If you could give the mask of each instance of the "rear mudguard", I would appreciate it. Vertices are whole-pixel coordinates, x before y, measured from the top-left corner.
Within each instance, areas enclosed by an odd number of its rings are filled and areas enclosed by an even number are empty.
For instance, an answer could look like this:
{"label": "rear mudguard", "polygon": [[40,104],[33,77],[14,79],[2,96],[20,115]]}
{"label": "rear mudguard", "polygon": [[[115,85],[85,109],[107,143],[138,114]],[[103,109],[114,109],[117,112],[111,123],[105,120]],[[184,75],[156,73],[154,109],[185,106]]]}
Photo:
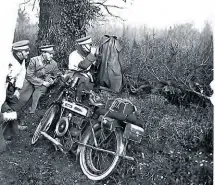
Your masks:
{"label": "rear mudguard", "polygon": [[[84,131],[82,135],[81,136],[80,142],[83,143],[84,141],[84,139],[86,135],[90,130],[91,132],[91,125],[89,124],[88,123],[84,129]],[[78,145],[78,147],[76,155],[78,156],[80,152],[81,147],[84,147],[82,145]],[[115,125],[116,123],[115,127],[117,128],[118,127],[122,128],[122,127],[118,121],[115,121]],[[93,126],[97,124],[100,124],[100,122],[96,122]]]}

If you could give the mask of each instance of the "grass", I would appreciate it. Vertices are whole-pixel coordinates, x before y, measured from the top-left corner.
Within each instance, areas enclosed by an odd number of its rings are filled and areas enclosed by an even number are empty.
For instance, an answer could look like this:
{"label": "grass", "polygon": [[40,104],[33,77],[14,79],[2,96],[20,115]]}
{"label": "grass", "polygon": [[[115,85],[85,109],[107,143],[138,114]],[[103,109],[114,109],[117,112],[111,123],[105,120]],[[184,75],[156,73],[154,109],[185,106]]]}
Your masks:
{"label": "grass", "polygon": [[143,99],[136,97],[128,97],[137,106],[143,120],[144,120],[143,125],[145,132],[142,142],[139,144],[130,143],[127,154],[135,157],[136,161],[135,163],[129,161],[123,160],[114,175],[105,182],[109,184],[141,184],[144,182],[145,185],[160,184],[212,184],[213,180],[213,142],[212,138],[213,128],[213,107],[211,106],[204,108],[196,108],[190,107],[186,109],[182,107],[179,108],[171,104],[167,104],[164,98],[162,97],[150,94]]}

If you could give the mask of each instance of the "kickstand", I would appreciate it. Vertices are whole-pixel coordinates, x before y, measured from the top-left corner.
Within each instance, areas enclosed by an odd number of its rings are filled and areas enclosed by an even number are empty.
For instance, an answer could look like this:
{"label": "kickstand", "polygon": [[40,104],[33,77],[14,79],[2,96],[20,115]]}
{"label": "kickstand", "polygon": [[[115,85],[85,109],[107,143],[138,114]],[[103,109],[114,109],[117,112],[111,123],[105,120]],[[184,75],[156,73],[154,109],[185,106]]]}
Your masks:
{"label": "kickstand", "polygon": [[125,141],[125,146],[123,152],[123,156],[126,156],[126,153],[128,142],[127,138]]}
{"label": "kickstand", "polygon": [[56,151],[58,151],[60,149],[55,145],[54,144],[55,150]]}

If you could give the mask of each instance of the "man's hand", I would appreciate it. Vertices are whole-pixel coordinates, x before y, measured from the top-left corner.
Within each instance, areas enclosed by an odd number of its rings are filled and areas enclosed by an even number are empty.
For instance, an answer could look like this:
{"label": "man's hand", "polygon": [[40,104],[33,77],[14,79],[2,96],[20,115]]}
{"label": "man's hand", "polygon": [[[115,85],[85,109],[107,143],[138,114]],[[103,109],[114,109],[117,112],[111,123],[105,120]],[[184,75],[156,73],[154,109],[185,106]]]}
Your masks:
{"label": "man's hand", "polygon": [[15,90],[14,94],[12,95],[18,98],[17,99],[21,98],[20,97],[20,94],[18,90],[19,89]]}
{"label": "man's hand", "polygon": [[96,47],[92,47],[91,50],[91,54],[95,55],[97,51],[97,48]]}
{"label": "man's hand", "polygon": [[63,73],[61,72],[59,72],[55,75],[58,76],[63,76]]}
{"label": "man's hand", "polygon": [[51,78],[47,81],[51,84],[49,85],[53,85],[55,81]]}
{"label": "man's hand", "polygon": [[48,87],[52,84],[48,83],[50,82],[44,81],[42,85],[46,87]]}

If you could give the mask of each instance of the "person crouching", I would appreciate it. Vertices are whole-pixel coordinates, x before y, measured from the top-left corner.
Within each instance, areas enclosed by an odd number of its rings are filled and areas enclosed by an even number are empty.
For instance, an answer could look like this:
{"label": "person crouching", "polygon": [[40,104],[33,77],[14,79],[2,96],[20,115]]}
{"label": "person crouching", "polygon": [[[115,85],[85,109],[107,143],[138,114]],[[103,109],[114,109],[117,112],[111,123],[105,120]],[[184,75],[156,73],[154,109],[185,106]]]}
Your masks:
{"label": "person crouching", "polygon": [[29,65],[27,68],[27,73],[26,78],[34,87],[34,91],[32,95],[32,104],[30,109],[30,113],[34,114],[36,110],[40,97],[46,93],[49,86],[51,86],[54,82],[55,81],[51,78],[61,72],[60,71],[58,67],[56,62],[53,60],[54,50],[54,45],[44,45],[46,46],[41,46],[39,49],[42,51],[41,55],[34,57],[30,59]]}
{"label": "person crouching", "polygon": [[5,86],[6,90],[6,99],[1,108],[1,113],[14,112],[15,114],[15,118],[10,116],[6,119],[4,119],[4,121],[1,126],[1,132],[6,140],[11,140],[13,136],[15,136],[16,135],[19,128],[19,124],[18,126],[19,121],[17,120],[13,120],[20,116],[17,116],[18,112],[12,108],[15,103],[16,105],[20,97],[20,95],[19,90],[23,88],[24,81],[26,73],[25,61],[28,57],[30,48],[29,47],[29,41],[27,40],[23,40],[13,43],[12,48],[12,53],[8,68],[8,73]]}

